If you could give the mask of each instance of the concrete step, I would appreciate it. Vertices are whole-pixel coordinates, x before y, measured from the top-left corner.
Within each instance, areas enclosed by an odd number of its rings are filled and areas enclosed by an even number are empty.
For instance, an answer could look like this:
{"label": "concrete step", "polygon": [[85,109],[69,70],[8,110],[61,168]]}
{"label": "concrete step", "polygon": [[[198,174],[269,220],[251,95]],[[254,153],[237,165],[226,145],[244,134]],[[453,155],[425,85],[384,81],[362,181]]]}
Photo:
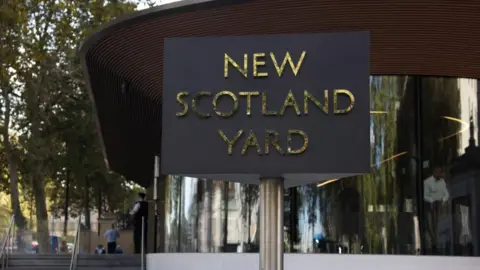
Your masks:
{"label": "concrete step", "polygon": [[69,267],[71,259],[71,256],[61,255],[47,255],[25,254],[13,254],[9,259],[8,264],[10,268],[16,268],[20,267],[24,268],[51,267],[49,268],[56,267],[63,267],[61,268]]}
{"label": "concrete step", "polygon": [[80,267],[119,267],[123,266],[128,267],[140,267],[142,262],[138,261],[103,261],[99,260],[95,261],[90,261],[80,260],[77,262],[77,266]]}
{"label": "concrete step", "polygon": [[13,267],[33,267],[42,266],[40,267],[47,266],[67,266],[67,268],[70,264],[70,260],[9,260],[8,266]]}
{"label": "concrete step", "polygon": [[34,267],[26,266],[13,266],[9,265],[6,269],[7,270],[70,270],[70,266],[32,266]]}
{"label": "concrete step", "polygon": [[132,254],[100,254],[102,255],[96,254],[79,254],[78,257],[79,261],[81,259],[101,260],[129,260],[136,259],[140,260],[141,256],[142,255]]}
{"label": "concrete step", "polygon": [[[141,255],[108,254],[102,255],[94,254],[79,254],[76,270],[139,270],[141,266]],[[8,267],[7,269],[18,270],[69,270],[71,255],[65,254],[60,255],[50,254],[43,255],[35,254],[15,254],[10,257]]]}
{"label": "concrete step", "polygon": [[22,254],[11,254],[10,257],[11,260],[70,260],[71,258],[71,254]]}
{"label": "concrete step", "polygon": [[137,268],[141,266],[141,256],[137,255],[108,254],[103,255],[79,255],[77,263],[78,267],[137,267]]}

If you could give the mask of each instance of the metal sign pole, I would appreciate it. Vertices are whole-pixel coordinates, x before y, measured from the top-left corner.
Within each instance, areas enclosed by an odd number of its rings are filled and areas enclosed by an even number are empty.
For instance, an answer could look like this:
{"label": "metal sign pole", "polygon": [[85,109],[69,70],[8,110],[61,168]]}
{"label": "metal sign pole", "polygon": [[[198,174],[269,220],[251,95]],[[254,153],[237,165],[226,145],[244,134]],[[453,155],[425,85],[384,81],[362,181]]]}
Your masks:
{"label": "metal sign pole", "polygon": [[157,248],[158,220],[158,183],[160,176],[160,158],[159,156],[155,156],[154,161],[154,185],[153,189],[154,211],[154,239],[153,252],[155,253],[157,252]]}
{"label": "metal sign pole", "polygon": [[283,270],[283,238],[284,231],[283,227],[284,223],[283,216],[284,204],[284,182],[283,178],[261,178],[260,181],[260,259],[260,270]]}
{"label": "metal sign pole", "polygon": [[142,225],[141,232],[141,270],[145,270],[145,265],[144,261],[145,253],[145,217],[142,217],[142,222],[141,227]]}

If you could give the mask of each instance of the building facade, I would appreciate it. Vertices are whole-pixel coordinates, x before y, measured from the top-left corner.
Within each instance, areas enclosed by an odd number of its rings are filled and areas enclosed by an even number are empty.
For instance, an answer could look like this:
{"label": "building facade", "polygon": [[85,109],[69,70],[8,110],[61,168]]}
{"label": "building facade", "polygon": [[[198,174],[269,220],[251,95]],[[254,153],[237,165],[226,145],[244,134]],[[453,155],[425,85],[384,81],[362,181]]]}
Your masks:
{"label": "building facade", "polygon": [[[476,79],[420,76],[372,76],[370,81],[371,97],[371,174],[335,180],[285,189],[285,252],[307,253],[390,254],[412,254],[480,256],[480,200],[480,188],[477,178],[479,168],[476,157],[478,135],[477,123],[478,115],[478,83]],[[165,184],[165,218],[164,242],[158,243],[165,252],[256,252],[258,247],[258,214],[259,186],[187,177],[169,176]],[[438,173],[438,180],[431,176]]]}
{"label": "building facade", "polygon": [[[251,0],[183,1],[142,11],[108,24],[86,41],[82,48],[82,58],[97,114],[100,133],[110,168],[146,187],[152,187],[154,155],[160,154],[162,125],[161,120],[163,61],[163,39],[169,37],[249,35],[362,31],[371,31],[371,74],[370,83],[371,105],[371,173],[361,176],[327,181],[285,190],[285,251],[291,253],[406,254],[480,256],[480,156],[478,148],[478,118],[480,63],[478,40],[480,33],[480,4],[473,1],[424,0],[420,1],[322,0]],[[258,186],[225,182],[220,179],[198,179],[167,175],[159,188],[157,241],[150,244],[159,252],[258,252]]]}

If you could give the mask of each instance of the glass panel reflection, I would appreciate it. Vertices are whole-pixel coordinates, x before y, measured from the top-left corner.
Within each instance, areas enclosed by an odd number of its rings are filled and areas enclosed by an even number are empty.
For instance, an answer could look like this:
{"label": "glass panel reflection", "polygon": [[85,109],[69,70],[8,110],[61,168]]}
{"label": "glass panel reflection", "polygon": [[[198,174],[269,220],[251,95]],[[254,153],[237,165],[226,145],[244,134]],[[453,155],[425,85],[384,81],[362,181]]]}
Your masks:
{"label": "glass panel reflection", "polygon": [[425,249],[426,254],[461,255],[467,256],[480,255],[479,250],[480,246],[478,232],[474,235],[474,227],[479,225],[480,209],[474,206],[479,205],[478,195],[480,188],[476,174],[479,164],[475,161],[480,156],[480,152],[477,145],[478,96],[477,89],[477,80],[469,79],[443,78],[428,77],[430,78],[422,78],[422,150],[424,199]]}
{"label": "glass panel reflection", "polygon": [[[477,80],[465,79],[407,76],[373,76],[370,81],[371,99],[371,172],[365,175],[341,179],[332,179],[325,182],[291,188],[285,191],[284,223],[286,252],[309,253],[388,254],[423,254],[480,256],[480,166],[480,151],[478,145],[478,89]],[[169,252],[259,252],[259,186],[213,180],[169,176],[165,185],[164,251]]]}
{"label": "glass panel reflection", "polygon": [[258,252],[258,195],[259,191],[258,186],[212,180],[205,180],[187,177],[169,176],[166,181],[166,193],[165,242],[166,252]]}
{"label": "glass panel reflection", "polygon": [[415,168],[414,83],[411,77],[382,76],[371,78],[371,156],[372,172],[366,175],[342,179],[334,179],[318,184],[303,186],[297,189],[298,196],[295,207],[298,216],[297,223],[299,235],[294,246],[294,252],[311,253],[323,253],[412,254],[416,252],[415,225]]}

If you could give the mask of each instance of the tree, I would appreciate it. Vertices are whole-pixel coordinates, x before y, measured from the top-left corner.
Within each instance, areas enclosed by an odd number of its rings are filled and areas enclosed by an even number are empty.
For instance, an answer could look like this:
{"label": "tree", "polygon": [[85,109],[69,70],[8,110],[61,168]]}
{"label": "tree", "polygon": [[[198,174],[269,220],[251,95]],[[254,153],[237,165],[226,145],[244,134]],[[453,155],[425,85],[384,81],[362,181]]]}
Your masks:
{"label": "tree", "polygon": [[[241,214],[243,219],[247,225],[247,244],[251,244],[252,240],[251,237],[252,215],[253,215],[252,211],[254,207],[259,201],[259,186],[257,185],[242,184],[241,187],[242,201],[241,199],[242,207],[242,212]],[[259,222],[259,220],[256,221]]]}
{"label": "tree", "polygon": [[110,0],[89,1],[41,0],[26,1],[20,0],[14,0],[7,2],[2,2],[0,12],[1,21],[0,82],[2,117],[0,125],[4,161],[9,165],[2,169],[8,176],[8,181],[0,182],[0,188],[7,184],[11,195],[12,210],[16,215],[17,226],[23,229],[25,221],[20,204],[21,190],[25,191],[24,198],[33,195],[35,205],[36,227],[41,253],[49,250],[49,242],[48,213],[65,216],[64,234],[67,234],[67,221],[69,216],[84,215],[87,229],[89,225],[90,210],[97,208],[100,213],[114,213],[124,211],[126,207],[125,198],[130,197],[134,191],[124,178],[107,170],[100,147],[90,99],[87,93],[83,72],[78,56],[78,46],[94,29],[118,16],[134,10],[140,1]]}
{"label": "tree", "polygon": [[15,70],[18,65],[17,59],[15,57],[19,52],[21,37],[19,33],[19,29],[26,22],[25,10],[20,1],[11,1],[7,2],[2,2],[0,8],[0,17],[2,18],[0,26],[0,39],[1,43],[0,54],[0,90],[2,94],[3,108],[2,143],[5,153],[8,165],[8,172],[10,188],[11,202],[11,206],[15,217],[16,226],[22,231],[25,227],[25,218],[20,207],[19,191],[18,186],[18,159],[15,147],[12,143],[10,131],[14,106],[12,106],[12,100],[15,93]]}
{"label": "tree", "polygon": [[[22,132],[20,139],[25,156],[24,165],[24,177],[30,180],[35,202],[37,222],[37,232],[42,253],[47,251],[49,243],[47,197],[45,188],[51,181],[54,190],[60,189],[65,176],[64,169],[67,165],[73,177],[67,176],[69,180],[74,180],[75,191],[83,191],[83,212],[88,219],[91,206],[90,199],[92,191],[90,184],[92,178],[106,173],[96,137],[90,102],[86,93],[82,71],[76,54],[78,45],[92,29],[127,11],[133,11],[136,5],[125,1],[95,1],[81,2],[46,0],[20,1],[1,9],[15,17],[7,25],[16,25],[10,36],[19,38],[6,43],[17,51],[8,51],[7,55],[12,58],[11,62],[15,63],[10,72],[15,74],[15,81],[22,107],[22,115],[19,128]],[[12,91],[5,86],[11,75],[2,72],[2,91],[5,105],[10,105]],[[10,147],[8,137],[4,131],[4,147],[8,153]],[[14,187],[15,181],[11,181],[12,197],[18,197]],[[8,121],[5,121],[4,130],[9,130]],[[13,159],[8,159],[13,166],[11,171],[15,172]],[[12,204],[19,205],[16,199],[12,199]],[[7,70],[6,66],[2,63],[2,71]],[[15,179],[15,174],[10,172],[11,178]],[[85,167],[86,160],[90,166]],[[6,31],[2,24],[2,32]],[[14,207],[20,213],[19,207]]]}

